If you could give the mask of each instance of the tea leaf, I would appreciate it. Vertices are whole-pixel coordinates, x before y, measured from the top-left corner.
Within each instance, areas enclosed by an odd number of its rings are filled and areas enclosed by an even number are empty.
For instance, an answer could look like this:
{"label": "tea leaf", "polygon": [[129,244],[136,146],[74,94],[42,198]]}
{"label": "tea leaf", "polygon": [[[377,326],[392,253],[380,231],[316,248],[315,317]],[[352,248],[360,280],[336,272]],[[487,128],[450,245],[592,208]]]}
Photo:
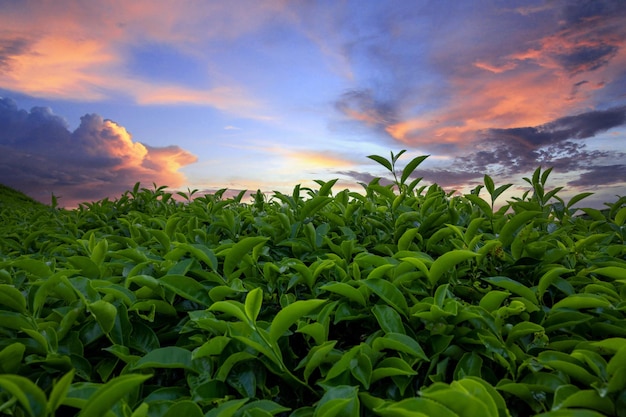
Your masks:
{"label": "tea leaf", "polygon": [[531,289],[516,281],[507,277],[500,276],[491,277],[483,278],[483,280],[491,284],[505,289],[523,297],[530,301],[534,304],[539,304],[536,296]]}
{"label": "tea leaf", "polygon": [[165,275],[158,279],[159,284],[184,298],[205,306],[209,306],[214,303],[209,296],[207,288],[192,278],[181,275]]}
{"label": "tea leaf", "polygon": [[245,255],[249,253],[254,248],[262,245],[267,242],[269,238],[257,236],[243,238],[229,249],[225,256],[223,269],[224,271],[224,276],[228,278],[239,264]]}
{"label": "tea leaf", "polygon": [[38,386],[28,379],[19,375],[14,375],[6,374],[4,375],[0,375],[0,387],[16,398],[30,416],[37,417],[46,415],[47,400],[45,394]]}
{"label": "tea leaf", "polygon": [[293,324],[302,317],[312,312],[326,302],[326,300],[312,299],[310,300],[299,300],[285,307],[278,312],[272,321],[270,328],[269,336],[270,342],[274,344],[289,328]]}
{"label": "tea leaf", "polygon": [[173,346],[158,348],[149,352],[134,364],[133,369],[162,368],[181,368],[196,372],[198,371],[193,367],[191,359],[191,352],[186,349]]}
{"label": "tea leaf", "polygon": [[386,158],[376,155],[369,155],[367,157],[382,165],[388,170],[391,172],[393,171],[392,165],[390,161],[389,162]]}
{"label": "tea leaf", "polygon": [[21,292],[14,287],[10,285],[4,284],[0,284],[0,304],[5,306],[20,313],[26,313],[26,301],[24,297]]}
{"label": "tea leaf", "polygon": [[434,261],[430,268],[430,272],[429,281],[434,287],[443,275],[445,273],[463,261],[479,256],[476,253],[465,250],[452,250],[454,251],[447,252]]}
{"label": "tea leaf", "polygon": [[245,311],[246,315],[250,321],[255,322],[261,309],[262,304],[263,300],[263,292],[261,288],[256,288],[247,294],[245,302]]}
{"label": "tea leaf", "polygon": [[408,308],[408,304],[401,291],[388,281],[378,278],[369,278],[359,282],[363,285],[365,285],[373,291],[377,295],[400,313],[406,315]]}
{"label": "tea leaf", "polygon": [[53,415],[57,409],[63,402],[66,396],[71,384],[75,374],[75,370],[73,369],[68,372],[60,379],[54,383],[53,387],[48,400],[47,407],[47,413]]}

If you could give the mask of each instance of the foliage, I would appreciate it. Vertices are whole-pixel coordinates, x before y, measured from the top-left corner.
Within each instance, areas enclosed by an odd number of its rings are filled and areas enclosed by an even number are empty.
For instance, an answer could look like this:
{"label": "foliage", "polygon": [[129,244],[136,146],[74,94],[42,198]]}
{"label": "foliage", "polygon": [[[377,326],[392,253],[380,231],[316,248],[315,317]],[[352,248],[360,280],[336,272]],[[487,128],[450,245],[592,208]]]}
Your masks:
{"label": "foliage", "polygon": [[118,199],[81,204],[77,209],[0,207],[0,414],[14,416],[60,416],[165,417],[179,415],[215,417],[302,416],[497,416],[626,415],[626,198],[619,199],[604,211],[572,207],[589,194],[585,193],[565,202],[556,195],[560,189],[545,190],[550,170],[537,169],[530,180],[530,191],[494,212],[495,201],[509,185],[496,186],[486,174],[487,202],[479,196],[482,186],[463,196],[448,195],[437,185],[418,188],[419,178],[406,183],[425,157],[414,158],[397,177],[396,164],[402,152],[388,159],[371,156],[393,174],[395,183],[384,187],[377,179],[365,185],[365,194],[332,190],[336,181],[317,181],[319,189],[294,188],[292,195],[276,192],[269,198],[258,191],[250,203],[218,194],[195,197],[196,190],[180,194],[186,202],[177,202],[165,187],[141,188],[139,184]]}

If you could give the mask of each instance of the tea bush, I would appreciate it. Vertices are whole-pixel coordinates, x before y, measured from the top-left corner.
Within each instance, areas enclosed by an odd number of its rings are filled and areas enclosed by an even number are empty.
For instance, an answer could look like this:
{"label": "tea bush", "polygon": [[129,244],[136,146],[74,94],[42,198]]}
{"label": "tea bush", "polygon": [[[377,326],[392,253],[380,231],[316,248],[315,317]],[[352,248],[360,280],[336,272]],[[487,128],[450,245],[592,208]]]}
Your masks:
{"label": "tea bush", "polygon": [[197,198],[192,190],[177,199],[164,187],[140,188],[140,183],[117,199],[83,204],[73,210],[34,205],[0,205],[0,414],[14,416],[225,417],[488,416],[626,416],[626,198],[620,198],[603,210],[573,207],[590,194],[585,192],[566,202],[557,195],[561,188],[546,189],[550,170],[537,169],[528,181],[530,190],[495,210],[495,202],[510,185],[496,186],[491,176],[467,195],[451,195],[436,185],[425,187],[410,175],[426,157],[413,158],[401,172],[395,166],[403,151],[388,158],[370,156],[390,171],[394,183],[385,187],[378,178],[363,186],[364,192],[332,191],[336,181],[317,181],[318,189],[296,186],[291,194],[275,192],[270,198],[259,191],[248,204],[242,197],[224,198],[224,190]]}

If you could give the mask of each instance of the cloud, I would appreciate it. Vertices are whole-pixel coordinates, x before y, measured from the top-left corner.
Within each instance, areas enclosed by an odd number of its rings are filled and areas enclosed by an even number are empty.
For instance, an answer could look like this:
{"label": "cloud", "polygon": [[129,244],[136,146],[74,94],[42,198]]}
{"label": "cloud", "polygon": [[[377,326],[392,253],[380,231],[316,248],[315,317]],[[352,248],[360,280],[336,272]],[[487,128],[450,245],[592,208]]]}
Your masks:
{"label": "cloud", "polygon": [[350,90],[343,93],[335,102],[335,108],[349,118],[361,122],[370,127],[384,128],[389,125],[394,123],[397,118],[396,113],[391,104],[380,101],[375,97],[371,89],[364,89],[362,90]]}
{"label": "cloud", "polygon": [[[411,179],[422,177],[425,181],[438,184],[445,188],[459,189],[475,183],[480,183],[484,173],[491,173],[498,176],[512,179],[532,171],[539,166],[554,168],[555,172],[570,173],[582,172],[578,179],[569,181],[569,186],[608,185],[626,182],[625,165],[611,164],[612,160],[626,158],[626,153],[617,151],[589,150],[584,140],[588,139],[614,128],[626,125],[626,105],[604,110],[591,111],[572,116],[566,116],[538,126],[507,128],[509,129],[492,128],[479,131],[480,138],[474,142],[472,150],[453,158],[449,168],[419,169],[412,174]],[[371,174],[355,171],[339,171],[338,173],[366,183],[375,177]]]}
{"label": "cloud", "polygon": [[125,128],[96,114],[88,114],[82,117],[80,125],[74,131],[70,131],[66,122],[48,108],[36,107],[28,111],[19,109],[13,99],[0,99],[0,177],[5,184],[23,191],[44,202],[49,202],[51,192],[62,197],[60,204],[70,207],[75,206],[80,202],[118,196],[137,182],[178,187],[186,181],[179,168],[197,161],[196,157],[178,146],[154,147],[135,141]]}
{"label": "cloud", "polygon": [[483,138],[479,133],[491,128],[508,129],[520,126],[539,126],[561,117],[589,110],[610,87],[615,92],[616,82],[625,78],[621,69],[626,62],[626,28],[623,24],[626,10],[620,0],[571,2],[557,1],[537,6],[515,9],[495,8],[485,11],[463,9],[463,13],[452,7],[444,20],[437,12],[422,10],[423,18],[436,23],[416,26],[410,9],[382,11],[364,34],[360,32],[345,40],[345,51],[351,62],[359,64],[355,73],[356,86],[338,96],[335,108],[342,116],[346,116],[383,136],[389,137],[407,146],[433,153],[467,154],[468,148]]}
{"label": "cloud", "polygon": [[613,184],[615,178],[596,176],[592,172],[603,172],[604,168],[602,164],[611,159],[626,157],[626,153],[595,150],[588,150],[584,141],[606,131],[626,124],[626,107],[618,107],[609,109],[593,111],[560,118],[540,126],[503,129],[487,129],[481,132],[482,140],[475,146],[478,150],[456,158],[453,164],[460,168],[481,171],[495,171],[502,175],[510,176],[534,170],[538,166],[550,166],[559,172],[582,171],[591,170],[588,175],[583,174],[580,181],[571,181],[570,185],[584,185],[582,178],[595,178],[598,184]]}
{"label": "cloud", "polygon": [[[1,3],[0,12],[0,88],[42,98],[87,101],[97,101],[122,97],[141,105],[187,104],[212,106],[222,111],[243,116],[265,117],[264,104],[249,90],[230,76],[231,68],[219,68],[213,64],[213,52],[221,49],[224,42],[255,32],[274,19],[273,14],[285,8],[280,1],[258,2],[240,0],[237,6],[219,3],[203,3],[185,2],[173,7],[166,1],[135,1],[131,3],[102,3],[80,4],[67,0],[61,0],[54,3],[31,5],[27,2]],[[155,79],[152,73],[137,72],[136,59],[149,61],[155,71],[159,70],[149,55],[144,52],[147,44],[171,52],[178,62],[167,62],[172,67],[194,64],[192,74],[207,74],[203,77],[177,77],[165,70],[166,79]]]}
{"label": "cloud", "polygon": [[590,167],[588,171],[581,174],[578,179],[568,182],[567,185],[574,187],[595,187],[600,184],[607,185],[617,184],[626,182],[626,165],[622,164],[618,164],[614,165],[610,165]]}
{"label": "cloud", "polygon": [[593,137],[597,134],[622,125],[626,124],[626,106],[603,110],[597,110],[573,116],[567,116],[537,127],[529,127],[502,129],[492,128],[485,131],[488,140],[520,143],[530,149],[570,139],[584,139]]}
{"label": "cloud", "polygon": [[14,57],[21,55],[28,49],[29,43],[27,39],[19,37],[13,38],[9,37],[7,38],[0,39],[0,72],[5,72],[13,69],[14,61]]}

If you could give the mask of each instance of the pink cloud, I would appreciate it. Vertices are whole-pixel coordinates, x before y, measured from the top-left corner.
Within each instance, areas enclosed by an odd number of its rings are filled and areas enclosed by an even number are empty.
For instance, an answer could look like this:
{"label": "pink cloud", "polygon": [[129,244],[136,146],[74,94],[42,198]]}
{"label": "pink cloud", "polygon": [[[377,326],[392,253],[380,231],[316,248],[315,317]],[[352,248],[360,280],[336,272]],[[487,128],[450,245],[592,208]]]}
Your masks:
{"label": "pink cloud", "polygon": [[83,115],[79,127],[72,132],[68,130],[64,121],[47,109],[35,108],[28,112],[18,109],[13,101],[0,98],[0,117],[4,122],[4,130],[0,135],[0,175],[3,183],[25,192],[43,202],[49,202],[51,193],[62,197],[60,204],[71,207],[83,202],[118,196],[137,182],[147,185],[154,183],[176,188],[184,184],[186,177],[178,170],[197,161],[196,156],[177,146],[153,147],[134,140],[132,136],[123,126],[94,114]]}
{"label": "pink cloud", "polygon": [[[18,2],[3,6],[0,16],[0,67],[0,88],[45,98],[95,101],[122,95],[137,103],[150,105],[177,104],[205,105],[243,116],[262,117],[264,104],[226,74],[212,74],[220,82],[217,87],[192,89],[176,83],[163,84],[150,82],[130,72],[126,66],[129,52],[135,46],[150,42],[171,45],[182,52],[197,55],[206,43],[218,39],[234,38],[253,32],[269,22],[284,8],[283,2],[273,1],[260,3],[253,1],[240,2],[238,8],[223,2],[178,2],[175,7],[168,1],[98,2],[84,3],[63,0],[56,2]],[[2,44],[9,44],[16,41],[21,42],[20,48],[2,48]]]}

